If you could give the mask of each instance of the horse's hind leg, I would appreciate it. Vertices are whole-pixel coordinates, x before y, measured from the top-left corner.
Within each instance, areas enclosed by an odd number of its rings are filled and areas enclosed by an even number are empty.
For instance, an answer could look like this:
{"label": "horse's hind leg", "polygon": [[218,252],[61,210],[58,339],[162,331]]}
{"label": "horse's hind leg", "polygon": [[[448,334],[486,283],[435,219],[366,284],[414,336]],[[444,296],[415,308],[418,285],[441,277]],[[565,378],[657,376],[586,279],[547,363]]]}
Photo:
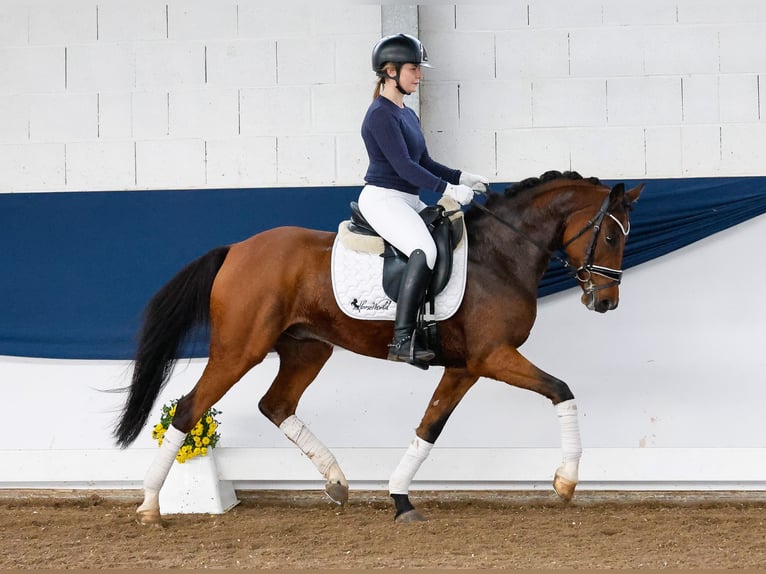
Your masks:
{"label": "horse's hind leg", "polygon": [[442,431],[449,417],[466,393],[478,378],[461,369],[446,369],[432,397],[421,421],[416,431],[416,435],[389,480],[389,492],[394,502],[396,510],[395,518],[396,522],[409,522],[424,521],[425,517],[414,508],[409,499],[408,493],[412,479],[429,454],[433,445]]}
{"label": "horse's hind leg", "polygon": [[286,436],[305,453],[326,480],[325,488],[329,497],[338,504],[343,505],[348,501],[348,483],[334,456],[330,451],[295,414],[298,403],[305,390],[316,377],[333,352],[333,345],[317,340],[300,340],[283,335],[275,346],[280,358],[280,366],[276,377],[269,389],[259,403],[259,408],[264,415],[283,431]]}
{"label": "horse's hind leg", "polygon": [[180,399],[172,423],[167,430],[159,450],[145,476],[143,484],[144,500],[137,510],[137,521],[141,524],[160,525],[161,521],[159,502],[159,493],[176,458],[178,451],[183,444],[187,435],[204,413],[212,406],[253,366],[262,360],[262,357],[245,362],[242,356],[238,362],[230,356],[228,360],[220,360],[216,361],[211,358],[205,368],[202,375],[192,391]]}

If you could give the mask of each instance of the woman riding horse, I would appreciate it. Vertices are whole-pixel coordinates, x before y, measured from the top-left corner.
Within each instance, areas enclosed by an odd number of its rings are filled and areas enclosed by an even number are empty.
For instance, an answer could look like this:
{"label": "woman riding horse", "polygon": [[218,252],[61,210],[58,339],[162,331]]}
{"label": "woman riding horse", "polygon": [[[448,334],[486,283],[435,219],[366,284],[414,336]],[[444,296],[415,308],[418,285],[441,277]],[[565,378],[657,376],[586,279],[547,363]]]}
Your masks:
{"label": "woman riding horse", "polygon": [[404,96],[415,92],[421,79],[422,67],[430,67],[426,50],[417,38],[403,33],[382,38],[374,47],[372,53],[372,68],[379,78],[373,98],[364,119],[361,131],[369,158],[369,165],[365,178],[366,184],[359,196],[359,207],[366,220],[386,240],[409,258],[399,287],[393,340],[389,345],[388,360],[407,362],[425,369],[435,356],[433,350],[422,347],[414,333],[417,313],[422,303],[435,264],[437,251],[434,241],[418,213],[426,206],[419,196],[420,189],[432,190],[452,198],[462,205],[470,203],[474,194],[471,187],[488,185],[488,178],[446,167],[430,158],[418,118],[413,110],[404,105]]}

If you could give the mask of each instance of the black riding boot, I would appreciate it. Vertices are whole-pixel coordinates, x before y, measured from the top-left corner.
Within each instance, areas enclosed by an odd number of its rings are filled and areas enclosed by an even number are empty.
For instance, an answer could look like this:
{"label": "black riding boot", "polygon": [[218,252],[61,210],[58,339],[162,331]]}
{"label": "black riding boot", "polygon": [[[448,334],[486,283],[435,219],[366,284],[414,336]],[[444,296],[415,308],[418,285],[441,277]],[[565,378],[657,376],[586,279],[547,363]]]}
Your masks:
{"label": "black riding boot", "polygon": [[388,360],[407,362],[421,368],[428,368],[428,362],[435,357],[435,353],[431,350],[418,346],[415,335],[415,331],[418,311],[423,301],[425,293],[432,272],[427,265],[424,251],[417,249],[411,254],[401,280],[397,304],[393,340],[389,347]]}

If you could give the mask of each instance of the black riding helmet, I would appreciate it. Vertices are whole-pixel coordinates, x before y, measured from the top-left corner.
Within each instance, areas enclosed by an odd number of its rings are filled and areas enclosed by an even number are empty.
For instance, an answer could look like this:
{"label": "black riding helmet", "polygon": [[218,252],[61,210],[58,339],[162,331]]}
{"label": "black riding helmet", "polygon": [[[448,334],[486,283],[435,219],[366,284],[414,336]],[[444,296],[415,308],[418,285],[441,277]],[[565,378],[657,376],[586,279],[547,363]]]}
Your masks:
{"label": "black riding helmet", "polygon": [[384,37],[377,42],[372,51],[372,68],[379,77],[384,78],[388,77],[383,68],[386,63],[394,63],[397,74],[393,77],[400,92],[406,95],[409,93],[402,89],[399,83],[399,75],[402,64],[410,63],[425,67],[431,67],[429,63],[426,49],[418,39],[410,35],[401,33]]}

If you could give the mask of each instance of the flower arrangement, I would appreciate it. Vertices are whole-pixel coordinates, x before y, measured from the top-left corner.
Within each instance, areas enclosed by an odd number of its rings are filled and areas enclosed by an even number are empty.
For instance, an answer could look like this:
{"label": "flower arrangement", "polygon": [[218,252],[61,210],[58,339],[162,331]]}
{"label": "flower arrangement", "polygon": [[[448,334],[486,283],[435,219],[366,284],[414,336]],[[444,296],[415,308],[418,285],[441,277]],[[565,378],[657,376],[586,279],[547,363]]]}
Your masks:
{"label": "flower arrangement", "polygon": [[[217,431],[219,424],[215,417],[222,411],[212,408],[204,413],[202,417],[187,435],[185,441],[176,455],[176,460],[180,463],[184,463],[188,460],[197,456],[206,456],[209,449],[214,448],[220,439],[220,435]],[[163,405],[160,422],[155,425],[152,431],[152,437],[160,446],[164,439],[165,434],[171,423],[175,414],[178,400],[176,399],[167,404]]]}

